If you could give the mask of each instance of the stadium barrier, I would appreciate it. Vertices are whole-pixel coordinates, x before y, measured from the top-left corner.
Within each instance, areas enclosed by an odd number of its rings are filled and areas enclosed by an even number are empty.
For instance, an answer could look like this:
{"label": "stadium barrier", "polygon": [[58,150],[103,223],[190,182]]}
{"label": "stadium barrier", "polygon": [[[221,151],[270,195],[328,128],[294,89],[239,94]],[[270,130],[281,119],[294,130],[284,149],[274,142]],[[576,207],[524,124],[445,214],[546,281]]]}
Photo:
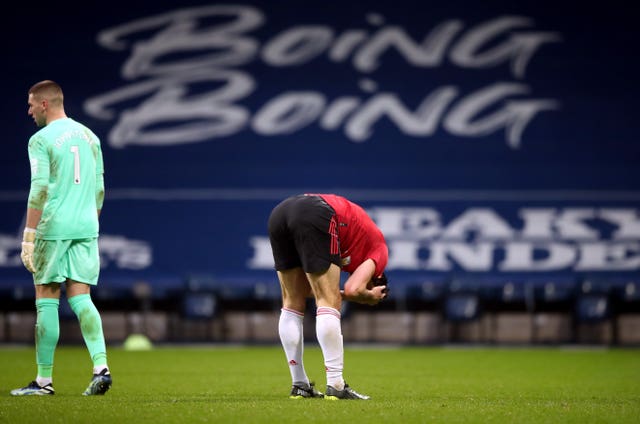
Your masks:
{"label": "stadium barrier", "polygon": [[[384,342],[412,344],[469,343],[510,344],[573,344],[640,345],[640,280],[586,276],[580,279],[564,276],[516,277],[493,277],[464,275],[451,278],[428,276],[422,280],[408,279],[393,281],[388,299],[374,307],[343,302],[343,334],[346,342]],[[122,342],[131,334],[146,334],[153,342],[207,342],[278,343],[277,326],[280,308],[280,288],[276,279],[254,280],[242,277],[191,275],[186,278],[161,277],[145,280],[106,277],[92,292],[94,301],[101,312],[106,336],[113,342]],[[9,283],[4,281],[0,283],[0,343],[32,343],[35,322],[34,293],[30,282]],[[77,321],[64,299],[60,308],[62,341],[82,343]],[[315,339],[314,304],[310,299],[306,316],[305,337]]]}

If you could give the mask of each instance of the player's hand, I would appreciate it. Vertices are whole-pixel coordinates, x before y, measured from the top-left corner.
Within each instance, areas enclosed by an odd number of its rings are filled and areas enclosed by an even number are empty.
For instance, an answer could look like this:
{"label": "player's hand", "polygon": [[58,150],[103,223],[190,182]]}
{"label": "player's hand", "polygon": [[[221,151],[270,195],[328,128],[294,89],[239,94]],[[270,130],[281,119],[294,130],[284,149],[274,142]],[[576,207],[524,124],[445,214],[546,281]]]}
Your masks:
{"label": "player's hand", "polygon": [[23,235],[23,240],[22,244],[21,257],[22,262],[28,271],[32,273],[36,272],[33,259],[35,236],[36,233],[34,229],[29,228],[25,228]]}
{"label": "player's hand", "polygon": [[388,289],[386,285],[382,285],[380,286],[374,286],[371,290],[374,296],[375,301],[374,305],[385,299],[388,295]]}
{"label": "player's hand", "polygon": [[369,283],[367,287],[374,295],[375,303],[371,304],[376,304],[388,297],[389,290],[388,287],[388,279],[384,273],[379,276],[372,279]]}
{"label": "player's hand", "polygon": [[359,303],[368,304],[366,305],[374,306],[378,304],[388,296],[388,291],[387,286],[372,286],[370,283],[367,287],[367,295],[362,297],[358,302]]}

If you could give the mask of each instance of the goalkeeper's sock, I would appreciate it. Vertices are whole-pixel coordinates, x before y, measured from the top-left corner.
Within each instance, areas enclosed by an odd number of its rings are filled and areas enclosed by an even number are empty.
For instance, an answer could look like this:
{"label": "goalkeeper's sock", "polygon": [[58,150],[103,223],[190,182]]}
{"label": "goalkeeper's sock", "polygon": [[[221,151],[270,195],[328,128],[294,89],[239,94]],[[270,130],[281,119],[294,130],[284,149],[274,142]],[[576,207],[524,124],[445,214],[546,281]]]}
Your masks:
{"label": "goalkeeper's sock", "polygon": [[71,308],[78,318],[82,335],[92,360],[94,368],[105,368],[107,364],[106,347],[101,318],[99,313],[91,299],[90,294],[81,294],[69,298],[68,301]]}
{"label": "goalkeeper's sock", "polygon": [[284,350],[289,367],[293,384],[308,386],[310,383],[303,364],[303,352],[304,348],[303,337],[303,326],[304,314],[291,309],[282,308],[278,327],[280,339]]}
{"label": "goalkeeper's sock", "polygon": [[36,382],[40,387],[44,387],[50,384],[52,384],[52,379],[51,377],[47,377],[37,376],[36,381]]}
{"label": "goalkeeper's sock", "polygon": [[58,313],[59,305],[59,299],[49,298],[40,298],[36,300],[37,319],[35,335],[36,351],[37,375],[39,379],[39,383],[42,388],[45,384],[40,384],[40,380],[45,383],[47,378],[50,384],[52,378],[54,357],[55,351],[59,338],[59,317]]}
{"label": "goalkeeper's sock", "polygon": [[[96,375],[98,375],[101,374],[104,370],[105,374],[106,375],[110,375],[110,373],[108,368],[105,363],[102,365],[94,366],[93,370],[93,374]],[[105,359],[106,361],[106,356]]]}
{"label": "goalkeeper's sock", "polygon": [[333,308],[327,307],[317,307],[316,332],[318,341],[322,350],[325,363],[327,385],[331,386],[339,390],[343,390],[344,386],[343,374],[343,360],[344,356],[343,345],[343,339],[341,329],[341,315],[339,311]]}

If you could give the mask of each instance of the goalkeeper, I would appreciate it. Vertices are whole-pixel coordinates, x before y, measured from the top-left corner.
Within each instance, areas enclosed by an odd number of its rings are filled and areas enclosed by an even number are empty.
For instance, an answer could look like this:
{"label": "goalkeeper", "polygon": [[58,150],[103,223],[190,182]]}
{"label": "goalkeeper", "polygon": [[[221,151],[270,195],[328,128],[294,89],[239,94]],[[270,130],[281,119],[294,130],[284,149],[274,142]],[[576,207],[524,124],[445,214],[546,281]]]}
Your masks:
{"label": "goalkeeper", "polygon": [[[291,398],[323,397],[327,399],[354,399],[367,400],[369,396],[358,393],[346,384],[343,377],[343,360],[344,356],[340,309],[342,300],[375,305],[387,296],[386,278],[383,273],[388,261],[388,249],[382,233],[361,207],[343,197],[331,194],[307,194],[289,197],[275,207],[270,216],[268,226],[275,267],[281,285],[283,305],[279,321],[279,334],[285,353],[292,379]],[[315,389],[310,382],[303,365],[303,321],[307,297],[312,294],[316,299],[316,334],[323,354],[326,372],[326,391],[324,395]],[[340,289],[340,270],[350,273],[341,293]]]}
{"label": "goalkeeper", "polygon": [[31,169],[31,183],[27,208],[26,228],[24,228],[21,258],[27,270],[33,274],[37,315],[35,338],[36,346],[37,378],[25,387],[10,391],[12,395],[53,395],[53,369],[54,355],[59,337],[59,307],[61,284],[65,284],[67,300],[79,321],[82,334],[93,363],[93,377],[83,395],[102,395],[111,387],[112,381],[108,366],[101,317],[90,296],[90,287],[97,284],[100,267],[98,246],[99,216],[104,197],[103,162],[99,138],[83,125],[65,115],[62,90],[56,82],[46,80],[31,87],[28,93],[29,114],[40,129],[29,140],[28,150]]}

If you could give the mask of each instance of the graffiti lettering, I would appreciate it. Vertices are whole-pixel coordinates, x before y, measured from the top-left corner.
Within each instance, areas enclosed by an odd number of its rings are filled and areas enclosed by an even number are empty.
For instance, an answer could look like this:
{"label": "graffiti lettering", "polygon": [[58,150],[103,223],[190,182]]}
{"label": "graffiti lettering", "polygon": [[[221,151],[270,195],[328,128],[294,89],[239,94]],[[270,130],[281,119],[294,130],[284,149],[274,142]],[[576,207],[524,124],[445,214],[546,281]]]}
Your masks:
{"label": "graffiti lettering", "polygon": [[100,32],[97,38],[99,45],[111,50],[130,50],[130,55],[122,66],[122,77],[127,80],[149,78],[91,98],[85,104],[85,111],[94,118],[117,121],[108,137],[109,144],[116,147],[138,144],[151,146],[201,142],[233,135],[248,127],[263,136],[290,134],[317,122],[322,129],[335,130],[342,127],[347,138],[358,143],[371,139],[377,122],[388,118],[402,133],[417,137],[430,137],[439,127],[457,137],[481,137],[503,131],[508,145],[514,149],[520,146],[524,131],[539,112],[559,109],[559,102],[552,99],[527,98],[532,90],[524,83],[497,82],[464,94],[457,85],[415,87],[411,90],[425,93],[423,100],[413,109],[395,93],[368,90],[368,97],[334,95],[332,99],[322,91],[307,89],[282,92],[252,110],[240,103],[251,98],[259,84],[251,74],[237,69],[255,63],[304,73],[304,66],[319,59],[334,63],[351,63],[356,80],[371,75],[385,64],[384,58],[391,52],[403,59],[408,67],[423,69],[439,67],[447,62],[462,69],[486,69],[508,64],[513,77],[521,79],[534,55],[542,45],[561,41],[558,33],[533,30],[533,20],[518,16],[502,16],[466,28],[462,21],[453,19],[438,24],[420,40],[416,41],[401,26],[384,24],[384,16],[368,15],[369,29],[348,29],[339,33],[328,25],[295,25],[260,41],[250,33],[260,28],[267,18],[255,7],[237,5],[218,5],[183,9],[126,23]]}

